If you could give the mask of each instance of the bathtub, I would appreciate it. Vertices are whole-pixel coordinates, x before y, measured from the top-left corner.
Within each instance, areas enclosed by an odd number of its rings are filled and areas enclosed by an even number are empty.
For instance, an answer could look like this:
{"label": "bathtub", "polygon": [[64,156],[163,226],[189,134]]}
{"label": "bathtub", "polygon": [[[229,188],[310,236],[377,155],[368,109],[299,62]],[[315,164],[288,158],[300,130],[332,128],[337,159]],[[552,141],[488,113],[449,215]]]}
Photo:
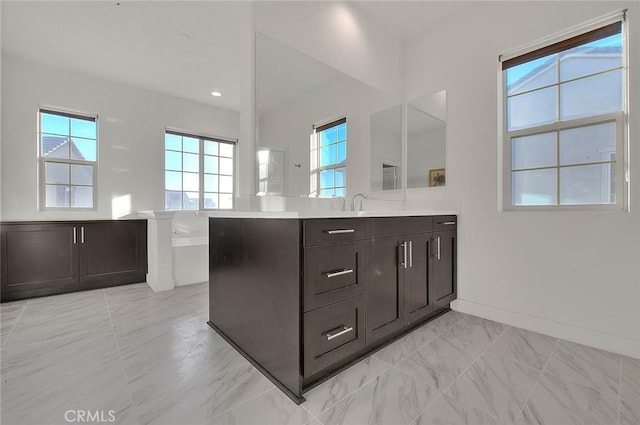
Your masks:
{"label": "bathtub", "polygon": [[208,281],[208,221],[206,217],[197,217],[194,212],[176,212],[173,218],[172,227],[173,274],[175,286],[179,286]]}

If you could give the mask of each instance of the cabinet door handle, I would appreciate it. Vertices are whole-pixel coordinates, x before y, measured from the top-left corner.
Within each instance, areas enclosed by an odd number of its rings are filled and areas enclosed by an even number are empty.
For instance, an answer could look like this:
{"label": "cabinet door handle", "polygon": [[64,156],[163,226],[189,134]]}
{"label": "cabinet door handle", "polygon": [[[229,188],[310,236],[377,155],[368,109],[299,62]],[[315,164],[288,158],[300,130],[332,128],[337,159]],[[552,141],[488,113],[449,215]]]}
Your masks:
{"label": "cabinet door handle", "polygon": [[326,275],[327,278],[331,278],[343,275],[349,274],[354,272],[354,270],[352,269],[343,269],[345,270],[334,272],[327,272]]}
{"label": "cabinet door handle", "polygon": [[77,244],[77,227],[73,227],[73,244]]}
{"label": "cabinet door handle", "polygon": [[335,338],[343,335],[352,331],[353,331],[353,327],[347,327],[343,325],[341,325],[341,326],[337,328],[326,333],[327,340],[331,340]]}
{"label": "cabinet door handle", "polygon": [[439,235],[437,238],[437,260],[440,260],[441,258],[441,239]]}
{"label": "cabinet door handle", "polygon": [[81,244],[84,244],[85,242],[85,229],[83,225],[81,228]]}
{"label": "cabinet door handle", "polygon": [[454,221],[447,221],[445,222],[440,222],[437,224],[444,225],[454,225],[457,223]]}
{"label": "cabinet door handle", "polygon": [[412,241],[410,241],[408,242],[409,246],[408,263],[408,267],[411,268],[412,268]]}
{"label": "cabinet door handle", "polygon": [[328,230],[327,233],[330,234],[337,234],[354,233],[355,231],[355,229],[337,229],[333,230]]}
{"label": "cabinet door handle", "polygon": [[400,246],[403,248],[403,260],[401,263],[401,264],[405,269],[408,267],[407,262],[408,264],[407,253],[407,242],[405,241],[406,242],[402,242]]}

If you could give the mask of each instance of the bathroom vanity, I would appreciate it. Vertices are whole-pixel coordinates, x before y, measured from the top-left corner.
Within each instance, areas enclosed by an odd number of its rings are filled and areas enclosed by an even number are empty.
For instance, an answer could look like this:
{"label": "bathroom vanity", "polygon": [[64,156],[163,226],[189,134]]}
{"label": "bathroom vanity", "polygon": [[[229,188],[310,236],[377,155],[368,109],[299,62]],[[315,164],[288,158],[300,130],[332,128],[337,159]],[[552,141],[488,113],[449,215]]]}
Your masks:
{"label": "bathroom vanity", "polygon": [[439,215],[411,212],[378,213],[338,213],[328,217],[321,214],[224,212],[210,214],[209,223],[209,324],[297,403],[304,401],[302,393],[365,355],[397,338],[421,323],[447,310],[450,302],[456,297],[456,237],[457,217],[453,214]]}

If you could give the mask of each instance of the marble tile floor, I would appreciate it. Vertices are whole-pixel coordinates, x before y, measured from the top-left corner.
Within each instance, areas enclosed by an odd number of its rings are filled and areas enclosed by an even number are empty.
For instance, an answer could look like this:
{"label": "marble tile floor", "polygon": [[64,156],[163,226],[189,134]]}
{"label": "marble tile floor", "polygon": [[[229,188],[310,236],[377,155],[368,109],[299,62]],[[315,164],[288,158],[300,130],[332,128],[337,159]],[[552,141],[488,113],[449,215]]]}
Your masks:
{"label": "marble tile floor", "polygon": [[583,424],[618,425],[640,425],[640,361],[452,311],[424,325],[306,393],[307,401],[298,407],[206,325],[208,287],[204,283],[155,294],[145,283],[107,289],[1,304],[0,309],[0,375],[1,423],[7,425],[69,424],[81,411],[98,412],[105,423],[149,425],[339,425],[529,424],[562,425]]}

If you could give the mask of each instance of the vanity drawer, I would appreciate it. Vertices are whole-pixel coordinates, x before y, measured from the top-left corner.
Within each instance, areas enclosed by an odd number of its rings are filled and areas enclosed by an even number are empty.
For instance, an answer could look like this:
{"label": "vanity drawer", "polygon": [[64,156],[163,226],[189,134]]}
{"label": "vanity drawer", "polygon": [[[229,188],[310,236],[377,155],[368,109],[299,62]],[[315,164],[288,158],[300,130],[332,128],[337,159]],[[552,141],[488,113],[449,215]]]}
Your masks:
{"label": "vanity drawer", "polygon": [[365,289],[365,242],[360,242],[308,247],[304,248],[304,311],[308,311],[364,293]]}
{"label": "vanity drawer", "polygon": [[304,376],[309,376],[336,363],[361,349],[365,347],[365,328],[364,324],[365,296],[360,295],[304,314]]}
{"label": "vanity drawer", "polygon": [[337,243],[350,242],[366,239],[366,228],[365,219],[354,219],[308,219],[304,221],[304,246],[308,246]]}
{"label": "vanity drawer", "polygon": [[455,230],[457,226],[457,217],[454,215],[447,215],[445,216],[437,216],[433,217],[433,230],[438,231]]}
{"label": "vanity drawer", "polygon": [[368,224],[367,235],[371,238],[379,238],[412,234],[427,233],[431,232],[433,228],[433,217],[429,216],[410,216],[408,217],[383,217],[371,218]]}

